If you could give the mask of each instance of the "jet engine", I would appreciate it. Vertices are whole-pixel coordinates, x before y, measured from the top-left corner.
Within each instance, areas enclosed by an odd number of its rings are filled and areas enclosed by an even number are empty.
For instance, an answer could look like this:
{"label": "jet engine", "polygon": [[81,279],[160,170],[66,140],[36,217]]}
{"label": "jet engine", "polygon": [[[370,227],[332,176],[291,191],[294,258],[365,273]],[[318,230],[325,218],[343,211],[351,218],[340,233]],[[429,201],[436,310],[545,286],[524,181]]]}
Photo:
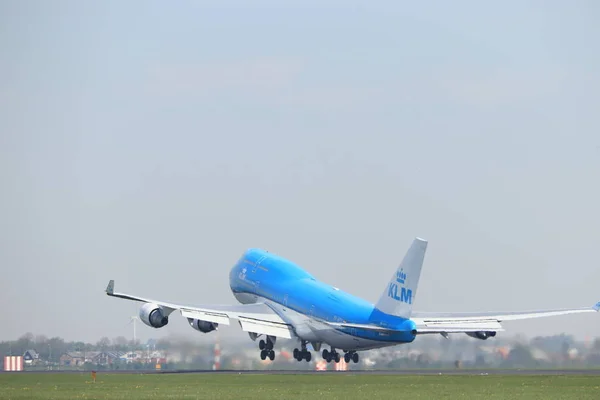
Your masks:
{"label": "jet engine", "polygon": [[168,316],[166,316],[164,311],[159,305],[150,303],[146,303],[141,307],[139,315],[141,320],[147,325],[154,328],[160,328],[168,324]]}
{"label": "jet engine", "polygon": [[497,332],[493,331],[478,331],[476,332],[466,332],[467,335],[471,337],[483,340],[485,340],[490,337],[495,337]]}
{"label": "jet engine", "polygon": [[215,323],[196,319],[188,318],[188,321],[192,327],[194,329],[204,333],[208,333],[217,329],[219,324]]}

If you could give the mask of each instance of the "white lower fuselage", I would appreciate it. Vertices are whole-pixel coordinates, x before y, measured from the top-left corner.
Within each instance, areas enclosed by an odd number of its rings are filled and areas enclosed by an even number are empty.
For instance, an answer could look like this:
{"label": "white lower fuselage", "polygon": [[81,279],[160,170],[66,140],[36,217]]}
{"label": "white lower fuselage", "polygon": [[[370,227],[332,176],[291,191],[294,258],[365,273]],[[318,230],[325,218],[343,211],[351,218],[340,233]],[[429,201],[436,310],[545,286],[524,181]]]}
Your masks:
{"label": "white lower fuselage", "polygon": [[311,343],[314,347],[321,343],[326,344],[335,349],[350,351],[365,350],[393,346],[404,342],[398,342],[380,341],[362,338],[345,333],[333,328],[329,325],[319,321],[310,316],[295,311],[283,305],[265,298],[252,294],[234,292],[235,298],[242,304],[265,303],[270,307],[285,321],[292,326],[297,337],[301,340]]}

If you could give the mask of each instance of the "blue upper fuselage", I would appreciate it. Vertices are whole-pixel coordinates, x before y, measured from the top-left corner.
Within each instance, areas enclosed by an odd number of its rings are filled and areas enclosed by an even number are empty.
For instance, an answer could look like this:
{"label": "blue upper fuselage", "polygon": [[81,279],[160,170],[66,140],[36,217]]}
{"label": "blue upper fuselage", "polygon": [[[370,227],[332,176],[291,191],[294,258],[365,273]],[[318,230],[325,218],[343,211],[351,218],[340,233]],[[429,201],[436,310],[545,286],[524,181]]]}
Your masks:
{"label": "blue upper fuselage", "polygon": [[323,321],[376,325],[405,331],[391,334],[384,334],[363,329],[338,329],[346,333],[367,339],[390,342],[411,342],[415,336],[409,332],[414,328],[414,323],[409,320],[383,313],[372,304],[366,301],[320,281],[291,261],[259,249],[248,249],[231,270],[229,278],[231,290],[235,293],[256,295],[282,305],[299,313],[307,315]]}

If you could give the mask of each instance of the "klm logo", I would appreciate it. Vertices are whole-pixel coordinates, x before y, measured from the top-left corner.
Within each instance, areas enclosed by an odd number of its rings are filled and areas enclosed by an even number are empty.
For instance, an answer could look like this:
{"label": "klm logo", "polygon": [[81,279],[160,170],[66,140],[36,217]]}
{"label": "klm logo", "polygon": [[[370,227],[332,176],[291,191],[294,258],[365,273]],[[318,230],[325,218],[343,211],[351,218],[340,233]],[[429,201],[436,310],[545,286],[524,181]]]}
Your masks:
{"label": "klm logo", "polygon": [[397,271],[396,281],[401,284],[404,284],[407,276],[407,274],[403,272],[403,269],[399,269],[401,270]]}
{"label": "klm logo", "polygon": [[401,288],[400,293],[398,293],[398,285],[395,283],[390,283],[388,290],[388,296],[397,301],[403,302],[408,304],[412,304],[412,290],[408,289],[404,287]]}

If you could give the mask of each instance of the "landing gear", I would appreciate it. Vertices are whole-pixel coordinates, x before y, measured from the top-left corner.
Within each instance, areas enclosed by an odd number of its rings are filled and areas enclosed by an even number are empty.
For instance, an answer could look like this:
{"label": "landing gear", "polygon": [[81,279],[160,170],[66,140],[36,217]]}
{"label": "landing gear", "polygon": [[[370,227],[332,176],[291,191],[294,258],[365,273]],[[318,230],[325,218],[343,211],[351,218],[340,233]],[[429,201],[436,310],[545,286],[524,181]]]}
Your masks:
{"label": "landing gear", "polygon": [[325,359],[328,363],[332,361],[334,361],[339,364],[341,358],[339,353],[334,349],[333,348],[329,351],[325,348],[322,353],[323,359]]}
{"label": "landing gear", "polygon": [[301,349],[295,348],[293,352],[293,354],[294,358],[298,361],[306,360],[307,362],[311,362],[312,354],[307,350],[306,346],[306,342],[302,341]]}
{"label": "landing gear", "polygon": [[349,351],[344,355],[344,359],[346,363],[349,363],[351,361],[355,363],[358,363],[359,359],[359,354],[354,351]]}
{"label": "landing gear", "polygon": [[273,349],[275,340],[273,339],[276,339],[269,336],[268,336],[266,341],[261,339],[259,343],[259,348],[261,351],[260,356],[261,360],[265,360],[267,357],[272,361],[273,361],[275,357],[275,353]]}
{"label": "landing gear", "polygon": [[272,350],[262,350],[260,354],[260,356],[261,360],[265,360],[267,357],[272,361],[273,361],[275,357],[275,353],[274,350],[270,349]]}

